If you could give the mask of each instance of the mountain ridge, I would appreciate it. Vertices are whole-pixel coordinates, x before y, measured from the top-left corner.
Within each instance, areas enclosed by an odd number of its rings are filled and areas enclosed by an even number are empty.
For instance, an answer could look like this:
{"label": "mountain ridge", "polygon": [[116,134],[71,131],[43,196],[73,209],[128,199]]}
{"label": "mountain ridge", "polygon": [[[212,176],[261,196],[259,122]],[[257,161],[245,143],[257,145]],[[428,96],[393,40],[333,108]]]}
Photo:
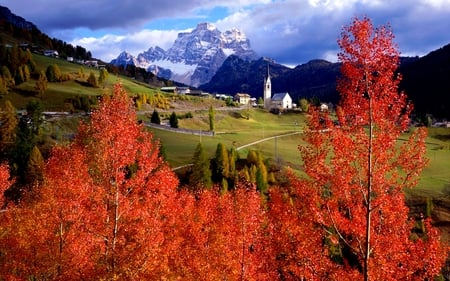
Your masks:
{"label": "mountain ridge", "polygon": [[183,32],[179,33],[172,46],[167,50],[157,46],[153,46],[136,56],[124,51],[115,59],[111,60],[110,64],[117,65],[125,65],[130,64],[147,69],[157,75],[161,75],[162,78],[174,80],[188,85],[195,86],[208,82],[225,60],[229,56],[234,54],[245,60],[257,59],[257,55],[251,48],[249,40],[243,32],[236,28],[222,32],[218,30],[215,26],[209,23],[199,23],[195,29],[190,32]]}

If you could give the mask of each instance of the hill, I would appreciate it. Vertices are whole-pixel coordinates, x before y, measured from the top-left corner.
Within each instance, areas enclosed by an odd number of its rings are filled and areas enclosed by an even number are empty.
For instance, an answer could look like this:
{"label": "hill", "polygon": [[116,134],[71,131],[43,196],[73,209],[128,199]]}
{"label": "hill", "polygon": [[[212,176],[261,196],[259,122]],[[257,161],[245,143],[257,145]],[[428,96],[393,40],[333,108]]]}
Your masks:
{"label": "hill", "polygon": [[400,66],[400,71],[403,75],[403,79],[400,86],[413,101],[417,111],[423,114],[431,114],[436,117],[450,119],[450,85],[449,81],[450,75],[450,44],[447,45],[424,56],[410,63]]}

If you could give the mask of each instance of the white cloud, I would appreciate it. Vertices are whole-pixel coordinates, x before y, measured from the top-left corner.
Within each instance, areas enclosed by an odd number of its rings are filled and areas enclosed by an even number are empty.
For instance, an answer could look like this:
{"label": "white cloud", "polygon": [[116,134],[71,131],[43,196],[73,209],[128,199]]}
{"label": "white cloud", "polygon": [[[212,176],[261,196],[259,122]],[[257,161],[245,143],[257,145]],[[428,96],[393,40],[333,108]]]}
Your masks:
{"label": "white cloud", "polygon": [[107,62],[117,57],[122,51],[126,51],[136,56],[138,54],[146,50],[150,47],[158,46],[166,50],[171,47],[178,34],[179,31],[143,30],[138,32],[120,35],[108,34],[98,38],[92,37],[87,37],[74,39],[70,44],[83,46],[88,50],[90,50],[94,57],[99,58]]}
{"label": "white cloud", "polygon": [[[316,58],[332,58],[336,48],[336,41],[343,26],[349,24],[354,16],[369,16],[376,26],[390,23],[401,51],[410,54],[423,54],[449,43],[448,30],[450,30],[450,0],[399,0],[395,1],[379,0],[195,0],[173,1],[162,0],[142,1],[133,0],[123,1],[115,0],[79,1],[71,2],[56,0],[0,0],[0,4],[8,7],[15,13],[35,23],[43,32],[51,31],[49,35],[59,34],[64,35],[60,39],[82,46],[91,51],[94,55],[106,60],[116,57],[120,52],[126,50],[135,55],[157,45],[165,49],[171,46],[181,28],[195,28],[196,21],[210,21],[222,31],[235,27],[242,29],[250,40],[253,48],[259,55],[272,57],[277,61],[288,64],[303,63]],[[168,24],[175,24],[170,31],[152,30],[143,30],[145,26],[149,26],[156,21],[165,23],[164,19],[170,19]],[[87,30],[91,33],[77,34],[76,30]],[[215,14],[218,9],[221,15]]]}

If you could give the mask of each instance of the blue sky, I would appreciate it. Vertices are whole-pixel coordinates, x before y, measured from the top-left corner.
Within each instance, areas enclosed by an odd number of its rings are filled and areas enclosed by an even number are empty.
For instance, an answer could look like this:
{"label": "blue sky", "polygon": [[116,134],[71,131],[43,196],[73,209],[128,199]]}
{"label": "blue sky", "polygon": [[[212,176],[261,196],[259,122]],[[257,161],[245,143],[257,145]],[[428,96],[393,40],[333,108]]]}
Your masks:
{"label": "blue sky", "polygon": [[205,22],[212,23],[222,32],[235,27],[241,29],[249,38],[252,48],[261,56],[269,57],[280,63],[293,66],[305,63],[312,59],[326,59],[335,62],[338,49],[336,41],[344,25],[348,25],[355,16],[359,17],[368,16],[376,26],[389,24],[396,37],[395,41],[398,45],[402,55],[421,56],[450,43],[450,0],[257,0],[184,0],[180,1],[160,0],[139,1],[135,0],[70,0],[0,0],[0,5],[8,7],[12,12],[36,24],[40,30],[51,36],[73,44],[82,46],[91,51],[93,56],[108,62],[124,50],[136,55],[156,45],[166,49],[170,48],[179,32],[185,32],[194,29],[198,23]]}

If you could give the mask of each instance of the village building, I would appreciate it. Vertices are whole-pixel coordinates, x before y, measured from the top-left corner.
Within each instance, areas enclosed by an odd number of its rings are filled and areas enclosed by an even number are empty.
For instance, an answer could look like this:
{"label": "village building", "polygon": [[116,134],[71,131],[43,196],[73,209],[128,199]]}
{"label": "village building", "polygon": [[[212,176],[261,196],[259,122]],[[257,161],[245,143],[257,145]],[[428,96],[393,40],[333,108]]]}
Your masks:
{"label": "village building", "polygon": [[264,80],[264,90],[263,94],[264,102],[264,108],[268,110],[279,109],[279,110],[286,109],[291,109],[293,105],[292,103],[292,99],[289,94],[290,93],[284,92],[286,93],[277,93],[272,96],[272,88],[270,76],[269,67],[267,69],[267,75],[265,79]]}
{"label": "village building", "polygon": [[171,93],[183,95],[186,94],[194,94],[194,91],[191,91],[189,87],[173,86],[169,86],[165,87],[161,87],[160,89],[161,91]]}
{"label": "village building", "polygon": [[44,50],[43,54],[46,56],[54,57],[58,57],[59,55],[58,51],[54,50]]}
{"label": "village building", "polygon": [[251,97],[249,94],[243,93],[237,93],[234,97],[234,101],[235,101],[240,104],[246,105],[250,103]]}
{"label": "village building", "polygon": [[285,92],[285,93],[275,93],[271,99],[271,108],[282,109],[291,109],[292,107],[292,99],[289,94],[290,93]]}

